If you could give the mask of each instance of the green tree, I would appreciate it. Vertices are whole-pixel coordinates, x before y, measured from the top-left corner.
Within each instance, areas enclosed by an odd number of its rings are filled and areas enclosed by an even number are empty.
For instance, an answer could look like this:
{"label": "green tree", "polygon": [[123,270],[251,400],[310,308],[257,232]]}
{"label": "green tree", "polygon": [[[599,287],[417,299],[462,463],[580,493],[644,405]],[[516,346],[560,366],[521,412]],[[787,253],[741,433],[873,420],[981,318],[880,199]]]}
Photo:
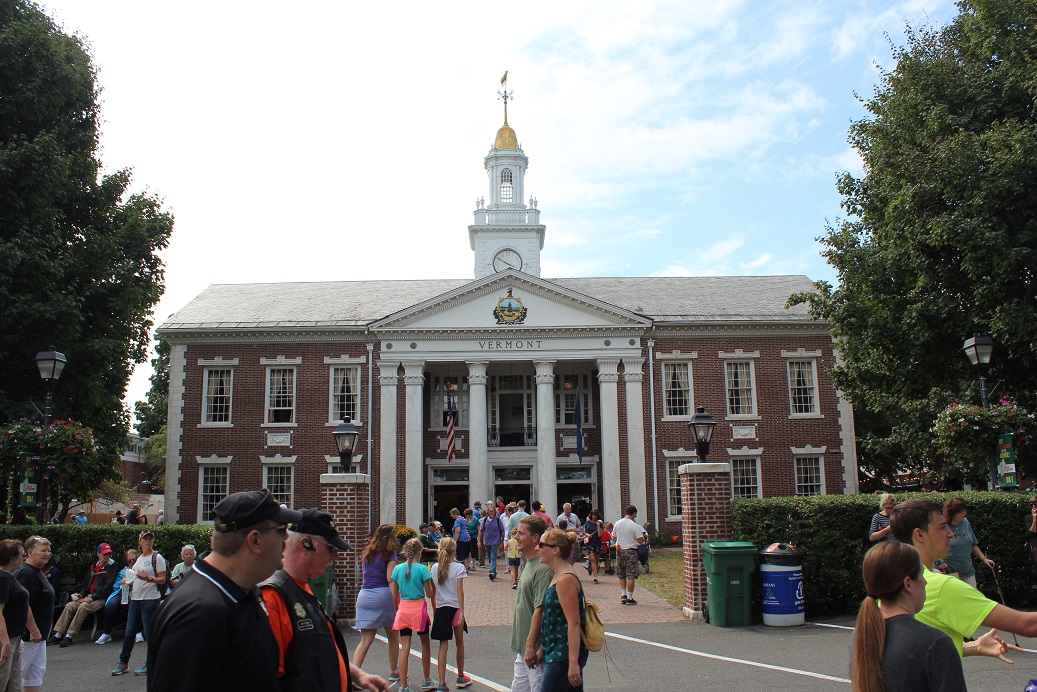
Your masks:
{"label": "green tree", "polygon": [[146,455],[145,469],[152,484],[152,493],[164,493],[164,487],[166,460],[167,438],[167,427],[164,423],[156,432],[144,441],[143,450]]}
{"label": "green tree", "polygon": [[68,366],[54,388],[54,417],[79,419],[95,431],[99,455],[114,467],[125,444],[129,418],[121,402],[133,366],[146,360],[152,309],[164,290],[163,264],[156,253],[167,245],[174,220],[154,195],[128,193],[132,177],[127,169],[101,177],[98,155],[98,88],[90,56],[79,38],[62,33],[38,7],[26,0],[0,0],[0,379],[0,423],[34,415],[42,406],[44,387],[33,361],[36,352],[54,346],[68,356]]}
{"label": "green tree", "polygon": [[838,287],[819,281],[816,294],[792,296],[791,303],[810,302],[814,315],[829,322],[841,346],[843,361],[834,374],[837,385],[856,406],[861,467],[882,476],[902,468],[920,468],[934,461],[930,430],[937,413],[954,401],[978,400],[976,374],[961,352],[963,341],[975,332],[990,334],[997,341],[990,380],[997,396],[1008,395],[1032,411],[1037,403],[1037,200],[1037,5],[1031,0],[961,0],[957,18],[944,29],[908,30],[905,47],[894,47],[896,67],[882,73],[874,95],[864,103],[870,115],[852,124],[848,138],[863,159],[864,177],[843,174],[837,181],[846,218],[826,227],[823,255],[838,272]]}
{"label": "green tree", "polygon": [[160,340],[155,343],[156,357],[151,360],[153,372],[150,378],[151,386],[145,401],[135,403],[134,407],[137,420],[136,432],[143,438],[149,438],[166,426],[168,405],[170,349],[168,343]]}

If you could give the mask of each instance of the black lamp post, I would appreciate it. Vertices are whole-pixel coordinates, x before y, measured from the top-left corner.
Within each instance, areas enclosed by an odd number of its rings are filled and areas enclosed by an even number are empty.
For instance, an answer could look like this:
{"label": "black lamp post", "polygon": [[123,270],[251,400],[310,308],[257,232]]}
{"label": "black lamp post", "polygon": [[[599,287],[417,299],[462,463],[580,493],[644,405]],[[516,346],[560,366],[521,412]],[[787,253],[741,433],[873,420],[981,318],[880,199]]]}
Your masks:
{"label": "black lamp post", "polygon": [[[987,387],[987,379],[994,343],[992,337],[976,334],[964,342],[963,349],[972,365],[978,369],[981,401],[982,408],[986,409],[990,408],[989,394]],[[998,490],[996,455],[992,446],[989,458],[989,467],[991,490]]]}
{"label": "black lamp post", "polygon": [[[49,428],[52,421],[53,405],[53,382],[59,379],[67,362],[65,355],[55,350],[52,346],[49,351],[39,352],[35,358],[41,377],[46,383],[46,394],[44,410],[44,428]],[[41,466],[39,470],[38,487],[37,521],[40,525],[44,524],[48,518],[46,505],[48,489],[46,472]]]}
{"label": "black lamp post", "polygon": [[340,460],[340,464],[346,472],[349,472],[352,458],[360,433],[356,426],[352,424],[350,416],[346,416],[343,420],[335,429],[332,434],[334,438],[339,454]]}
{"label": "black lamp post", "polygon": [[709,452],[711,438],[717,424],[713,417],[705,411],[704,407],[699,406],[696,410],[696,413],[688,425],[696,447],[698,462],[705,462]]}

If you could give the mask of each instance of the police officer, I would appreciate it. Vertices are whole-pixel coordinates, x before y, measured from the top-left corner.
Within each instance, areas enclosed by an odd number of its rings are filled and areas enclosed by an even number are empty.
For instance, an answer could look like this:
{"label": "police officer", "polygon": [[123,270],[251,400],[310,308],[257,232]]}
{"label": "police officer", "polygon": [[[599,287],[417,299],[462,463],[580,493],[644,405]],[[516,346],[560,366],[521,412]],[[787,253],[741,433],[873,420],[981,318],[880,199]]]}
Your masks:
{"label": "police officer", "polygon": [[281,507],[265,489],[231,494],[213,509],[214,529],[210,554],[196,562],[192,578],[183,581],[155,612],[148,643],[148,692],[215,690],[248,690],[252,692],[273,692],[279,689],[277,672],[278,650],[259,591],[254,587],[279,569],[288,525],[301,519],[301,513]]}
{"label": "police officer", "polygon": [[349,662],[346,645],[339,629],[330,619],[308,585],[308,580],[323,575],[334,560],[337,551],[352,549],[338,534],[330,514],[316,509],[303,509],[301,521],[290,527],[283,559],[283,567],[262,585],[262,596],[268,610],[270,626],[278,643],[278,674],[283,691],[339,692],[357,687],[375,692],[388,692],[390,688],[385,679],[368,674]]}

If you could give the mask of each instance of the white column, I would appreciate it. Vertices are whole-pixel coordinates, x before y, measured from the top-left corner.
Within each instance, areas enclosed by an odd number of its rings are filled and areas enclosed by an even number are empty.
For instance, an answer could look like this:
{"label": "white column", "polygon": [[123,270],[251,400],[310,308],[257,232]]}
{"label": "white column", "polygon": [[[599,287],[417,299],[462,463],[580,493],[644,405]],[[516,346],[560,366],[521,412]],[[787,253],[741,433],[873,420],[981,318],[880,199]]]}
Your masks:
{"label": "white column", "polygon": [[535,497],[546,506],[546,512],[554,518],[560,511],[557,505],[557,462],[555,432],[554,369],[555,361],[537,361],[533,363],[536,369],[537,407],[537,447],[536,488]]}
{"label": "white column", "polygon": [[623,358],[626,401],[626,424],[628,447],[628,468],[630,503],[637,507],[642,517],[648,518],[645,452],[644,417],[642,389],[642,374],[643,358],[629,359]]}
{"label": "white column", "polygon": [[488,423],[487,390],[487,362],[467,362],[469,373],[469,437],[468,441],[469,459],[469,507],[477,500],[483,501],[492,496],[492,480],[489,476],[487,434]]}
{"label": "white column", "polygon": [[418,362],[404,362],[404,381],[406,386],[405,419],[405,515],[406,525],[416,527],[426,520],[424,515],[423,476],[425,469],[423,453],[423,405],[424,361]]}
{"label": "white column", "polygon": [[618,359],[597,359],[601,406],[601,423],[602,469],[601,485],[603,492],[603,510],[605,521],[615,522],[622,517],[620,475],[618,407]]}
{"label": "white column", "polygon": [[380,405],[379,477],[380,491],[380,523],[397,524],[396,478],[397,462],[397,411],[398,361],[379,361]]}
{"label": "white column", "polygon": [[[178,524],[181,508],[181,483],[182,471],[181,466],[182,438],[184,426],[184,413],[186,378],[186,358],[187,346],[182,344],[171,345],[170,354],[167,415],[167,437],[165,479],[165,511],[166,521],[171,524]],[[197,497],[197,481],[195,486]]]}

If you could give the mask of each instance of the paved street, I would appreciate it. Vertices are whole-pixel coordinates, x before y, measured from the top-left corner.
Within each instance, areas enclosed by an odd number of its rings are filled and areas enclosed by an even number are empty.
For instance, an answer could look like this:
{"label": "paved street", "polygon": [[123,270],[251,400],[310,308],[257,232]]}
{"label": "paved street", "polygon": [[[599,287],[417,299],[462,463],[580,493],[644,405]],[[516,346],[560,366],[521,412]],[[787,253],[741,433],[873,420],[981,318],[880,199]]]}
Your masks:
{"label": "paved street", "polygon": [[[848,650],[853,619],[843,618],[792,628],[751,627],[722,629],[682,618],[679,611],[639,588],[637,607],[619,606],[617,582],[613,576],[598,585],[586,584],[588,595],[603,606],[608,636],[607,653],[592,654],[586,671],[587,689],[613,691],[752,689],[815,690],[848,689]],[[477,681],[469,690],[508,690],[514,656],[509,653],[511,609],[515,593],[502,573],[498,582],[490,583],[482,569],[470,576],[466,589],[471,630],[466,640],[467,670]],[[116,679],[109,676],[121,646],[121,635],[111,644],[98,646],[87,640],[87,632],[70,648],[49,647],[49,668],[45,683],[47,692],[144,691],[145,681],[130,674]],[[966,659],[964,669],[971,690],[1018,692],[1031,677],[1037,677],[1037,653],[1016,654],[1016,664],[1011,666],[992,659]],[[384,674],[388,667],[385,644],[375,642],[364,668]],[[144,661],[146,643],[136,645],[130,669]],[[1024,647],[1037,650],[1037,640],[1020,640]],[[350,629],[346,639],[353,648],[358,638]],[[414,658],[411,667],[415,671],[421,664]]]}

